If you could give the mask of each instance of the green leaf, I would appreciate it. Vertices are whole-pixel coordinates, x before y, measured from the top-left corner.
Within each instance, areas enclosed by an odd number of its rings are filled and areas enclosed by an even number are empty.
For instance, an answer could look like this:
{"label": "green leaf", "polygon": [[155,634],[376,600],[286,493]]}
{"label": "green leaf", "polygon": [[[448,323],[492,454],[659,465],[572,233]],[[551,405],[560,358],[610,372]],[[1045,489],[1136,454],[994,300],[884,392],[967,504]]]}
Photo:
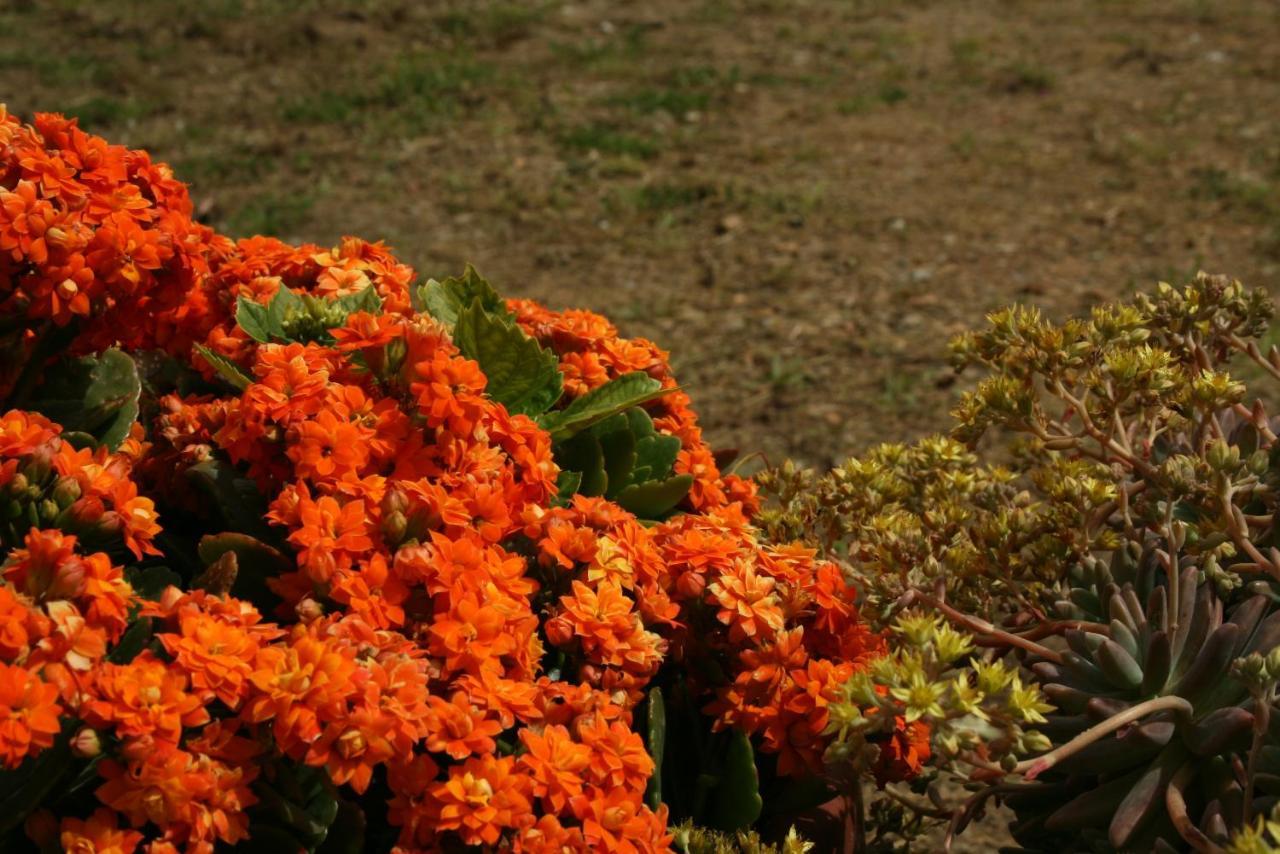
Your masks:
{"label": "green leaf", "polygon": [[64,777],[72,769],[73,761],[69,746],[71,736],[79,726],[75,720],[65,719],[59,734],[52,745],[33,757],[29,757],[17,768],[0,771],[0,837],[20,826],[29,814],[44,804],[46,799]]}
{"label": "green leaf", "polygon": [[596,438],[588,433],[583,433],[555,447],[554,452],[557,465],[564,471],[580,473],[581,479],[576,493],[588,496],[596,496],[603,495],[607,488],[607,475],[604,468],[604,458],[600,443]]}
{"label": "green leaf", "polygon": [[590,430],[599,442],[604,456],[604,466],[607,477],[607,496],[612,497],[629,482],[636,460],[636,442],[625,414],[620,414],[601,422]]}
{"label": "green leaf", "polygon": [[636,448],[636,466],[631,478],[632,483],[640,484],[648,481],[665,479],[670,475],[682,444],[678,437],[656,434],[640,440]]}
{"label": "green leaf", "polygon": [[236,389],[242,391],[246,389],[252,382],[251,377],[246,374],[234,362],[202,345],[196,344],[195,349],[214,369],[216,373]]}
{"label": "green leaf", "polygon": [[[268,343],[274,338],[284,339],[284,330],[279,318],[269,308],[240,295],[237,299],[236,320],[241,329],[253,339],[261,343]],[[287,290],[281,287],[281,291]]]}
{"label": "green leaf", "polygon": [[351,802],[343,799],[338,802],[338,813],[324,841],[317,850],[318,854],[360,854],[366,850],[367,821],[363,809]]}
{"label": "green leaf", "polygon": [[681,474],[659,481],[655,480],[640,484],[633,484],[620,491],[614,499],[616,503],[642,519],[661,519],[675,507],[686,495],[695,481],[691,474]]}
{"label": "green leaf", "polygon": [[501,403],[513,414],[539,415],[555,404],[562,392],[562,378],[555,353],[544,349],[530,337],[507,315],[498,315],[485,308],[478,299],[460,311],[453,332],[454,341],[463,355],[476,361],[487,378],[486,391],[491,398]]}
{"label": "green leaf", "polygon": [[761,814],[763,803],[759,793],[759,780],[754,761],[754,754],[749,738],[741,731],[734,729],[723,768],[717,785],[709,795],[709,825],[713,828],[728,832],[748,829]]}
{"label": "green leaf", "polygon": [[152,618],[142,617],[131,623],[108,656],[108,660],[115,664],[127,664],[146,648],[153,636]]}
{"label": "green leaf", "polygon": [[632,372],[617,378],[579,397],[562,410],[547,413],[539,418],[540,425],[551,434],[553,441],[562,441],[609,417],[668,393],[675,389],[664,389],[659,381],[642,372]]}
{"label": "green leaf", "polygon": [[431,279],[412,293],[415,310],[427,312],[440,321],[450,327],[456,324],[463,310],[474,303],[479,303],[482,309],[499,313],[506,313],[505,304],[493,288],[469,263],[462,277],[450,277],[441,282]]}
{"label": "green leaf", "polygon": [[30,407],[62,425],[67,430],[91,434],[99,443],[114,451],[126,437],[139,412],[141,381],[134,361],[122,351],[112,348],[97,356],[87,356],[62,362],[51,368]]}
{"label": "green leaf", "polygon": [[364,312],[377,315],[381,312],[383,303],[375,288],[371,285],[356,293],[340,297],[333,302],[338,306],[348,315],[359,312]]}
{"label": "green leaf", "polygon": [[232,595],[247,600],[264,609],[278,599],[267,584],[267,580],[297,568],[293,560],[276,548],[252,536],[236,532],[225,532],[202,537],[197,548],[198,555],[207,569],[229,552],[234,554],[236,562],[235,581],[231,588]]}
{"label": "green leaf", "polygon": [[195,486],[211,500],[213,507],[220,515],[227,529],[249,534],[261,540],[268,541],[275,539],[274,533],[265,521],[267,505],[253,481],[241,474],[230,463],[215,458],[198,464],[187,470],[187,476]]}
{"label": "green leaf", "polygon": [[579,490],[582,480],[582,473],[577,471],[561,471],[557,480],[557,495],[555,501],[560,506],[566,506],[570,503],[572,498]]}
{"label": "green leaf", "polygon": [[158,600],[163,592],[170,586],[182,587],[182,578],[175,572],[166,566],[158,565],[149,566],[132,566],[125,569],[125,578],[136,593],[143,598],[151,600]]}
{"label": "green leaf", "polygon": [[666,715],[665,704],[661,688],[656,687],[649,690],[646,714],[647,721],[646,734],[646,746],[655,767],[646,789],[645,798],[650,808],[656,811],[662,802],[661,779],[666,736]]}

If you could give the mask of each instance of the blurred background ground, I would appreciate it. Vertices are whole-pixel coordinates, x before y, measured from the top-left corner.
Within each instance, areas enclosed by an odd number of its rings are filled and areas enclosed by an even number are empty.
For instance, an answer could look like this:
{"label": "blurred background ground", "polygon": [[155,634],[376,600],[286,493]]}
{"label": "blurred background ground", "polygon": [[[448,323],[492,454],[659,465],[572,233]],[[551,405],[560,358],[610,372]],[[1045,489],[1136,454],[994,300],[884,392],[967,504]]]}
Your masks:
{"label": "blurred background ground", "polygon": [[285,0],[12,0],[0,6],[0,100],[19,114],[55,109],[80,116],[85,127],[170,161],[188,181],[207,221],[235,235],[260,233],[330,244],[346,233],[387,240],[424,275],[447,276],[471,260],[507,294],[597,310],[667,347],[716,444],[825,464],[885,438],[910,438],[942,427],[957,388],[947,367],[945,341],[1003,302],[1034,301],[1058,315],[1205,267],[1270,287],[1280,260],[1280,19],[1272,2],[927,0],[652,0],[642,3],[289,2]]}

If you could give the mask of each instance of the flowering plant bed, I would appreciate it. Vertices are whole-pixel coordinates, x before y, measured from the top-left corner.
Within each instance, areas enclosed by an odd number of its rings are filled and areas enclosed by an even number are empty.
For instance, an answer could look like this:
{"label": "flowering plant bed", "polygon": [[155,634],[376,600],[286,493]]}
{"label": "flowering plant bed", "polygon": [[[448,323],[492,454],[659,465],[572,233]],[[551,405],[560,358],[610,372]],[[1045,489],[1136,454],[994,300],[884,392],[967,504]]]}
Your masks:
{"label": "flowering plant bed", "polygon": [[[478,273],[422,283],[382,245],[348,237],[333,249],[257,237],[234,241],[195,221],[185,187],[145,153],[111,145],[53,114],[24,125],[0,109],[0,762],[3,850],[204,851],[223,845],[330,851],[506,847],[522,851],[667,849],[678,821],[733,831],[799,814],[836,794],[824,772],[829,704],[854,673],[885,652],[885,639],[861,623],[844,573],[802,546],[766,544],[751,523],[758,505],[753,484],[722,471],[659,347],[622,336],[601,316],[500,298]],[[901,724],[875,739],[882,777],[910,776],[927,753],[927,729]]]}

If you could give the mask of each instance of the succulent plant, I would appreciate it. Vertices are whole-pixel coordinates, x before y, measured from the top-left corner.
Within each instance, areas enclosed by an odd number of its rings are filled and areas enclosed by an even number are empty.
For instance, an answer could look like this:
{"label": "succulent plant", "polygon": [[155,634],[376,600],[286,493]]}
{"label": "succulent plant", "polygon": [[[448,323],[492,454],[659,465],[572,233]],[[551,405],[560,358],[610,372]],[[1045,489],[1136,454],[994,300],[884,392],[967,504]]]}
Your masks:
{"label": "succulent plant", "polygon": [[[958,366],[979,365],[988,371],[956,407],[957,426],[950,438],[880,448],[821,477],[783,468],[763,478],[776,503],[764,516],[771,532],[809,534],[844,566],[887,624],[905,608],[928,608],[974,637],[974,652],[952,662],[960,695],[981,687],[975,671],[999,661],[1056,708],[1017,749],[1006,749],[999,738],[955,740],[964,718],[932,710],[934,771],[960,777],[970,793],[961,803],[947,802],[932,785],[925,800],[887,793],[920,816],[949,824],[946,844],[995,799],[1012,808],[1014,840],[1032,851],[1221,851],[1271,832],[1257,823],[1280,798],[1280,725],[1274,712],[1280,655],[1280,429],[1237,377],[1280,379],[1280,349],[1260,346],[1274,311],[1266,295],[1228,279],[1201,274],[1182,290],[1161,284],[1154,293],[1058,324],[1025,307],[995,312],[987,328],[954,343]],[[1018,437],[1001,466],[984,464],[973,448],[987,434]],[[909,712],[927,694],[895,693],[890,678],[870,705]],[[939,659],[927,649],[911,653],[924,662]]]}
{"label": "succulent plant", "polygon": [[[1090,582],[1073,587],[1060,609],[1065,615],[1094,618],[1063,633],[1067,648],[1027,661],[1047,697],[1059,710],[1040,728],[1059,748],[1019,766],[1025,779],[1036,782],[1008,799],[1018,816],[1012,834],[1030,849],[1173,851],[1189,844],[1201,851],[1227,843],[1232,832],[1280,793],[1280,734],[1271,726],[1275,679],[1280,673],[1280,613],[1271,597],[1258,593],[1227,607],[1210,580],[1193,562],[1174,562],[1162,549],[1119,549],[1109,565],[1093,562]],[[1171,581],[1165,568],[1177,571]]]}

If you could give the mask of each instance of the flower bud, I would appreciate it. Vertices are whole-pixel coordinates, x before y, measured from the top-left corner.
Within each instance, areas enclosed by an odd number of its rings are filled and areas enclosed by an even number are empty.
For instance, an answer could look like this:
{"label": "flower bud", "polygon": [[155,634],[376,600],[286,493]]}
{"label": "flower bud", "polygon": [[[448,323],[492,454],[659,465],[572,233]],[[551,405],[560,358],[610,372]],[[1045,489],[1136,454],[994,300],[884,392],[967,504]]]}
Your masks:
{"label": "flower bud", "polygon": [[1263,476],[1268,470],[1270,465],[1270,461],[1268,452],[1260,449],[1256,451],[1249,457],[1247,465],[1250,472],[1256,476]]}
{"label": "flower bud", "polygon": [[574,629],[572,621],[562,614],[552,618],[544,624],[545,632],[550,643],[556,646],[563,646],[568,644],[572,641],[574,634]]}
{"label": "flower bud", "polygon": [[17,471],[7,485],[7,489],[10,495],[17,497],[23,494],[29,487],[29,481],[25,474]]}
{"label": "flower bud", "polygon": [[77,556],[72,556],[68,559],[63,561],[55,567],[44,595],[45,599],[74,599],[83,593],[85,586],[86,568],[84,562]]}
{"label": "flower bud", "polygon": [[306,624],[314,621],[324,615],[324,609],[322,604],[313,598],[308,597],[301,600],[295,607],[295,612],[302,623]]}
{"label": "flower bud", "polygon": [[52,523],[57,517],[61,510],[53,499],[45,499],[39,502],[38,509],[39,517],[44,524]]}
{"label": "flower bud", "polygon": [[1269,652],[1266,657],[1265,662],[1266,671],[1272,680],[1280,679],[1280,646]]}
{"label": "flower bud", "polygon": [[395,546],[403,542],[408,530],[408,521],[404,513],[399,511],[394,511],[386,516],[383,521],[382,526],[384,537],[388,545]]}
{"label": "flower bud", "polygon": [[81,497],[82,491],[78,480],[72,477],[62,477],[55,483],[51,497],[60,510],[65,509],[70,506]]}
{"label": "flower bud", "polygon": [[700,599],[705,591],[706,583],[706,578],[697,572],[687,571],[679,576],[675,585],[677,593],[681,598],[692,600]]}
{"label": "flower bud", "polygon": [[78,758],[89,759],[96,757],[102,752],[102,744],[98,733],[90,727],[82,727],[73,737],[70,744],[71,753]]}

